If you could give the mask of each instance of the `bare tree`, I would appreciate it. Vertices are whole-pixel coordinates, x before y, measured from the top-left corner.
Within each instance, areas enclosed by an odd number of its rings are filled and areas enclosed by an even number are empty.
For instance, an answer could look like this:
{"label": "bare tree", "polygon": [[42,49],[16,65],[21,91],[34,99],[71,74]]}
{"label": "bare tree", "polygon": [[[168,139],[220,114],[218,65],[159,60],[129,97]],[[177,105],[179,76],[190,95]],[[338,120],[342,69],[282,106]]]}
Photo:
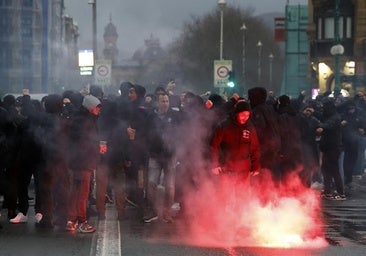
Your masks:
{"label": "bare tree", "polygon": [[[220,16],[220,10],[217,8],[210,13],[200,17],[192,16],[190,21],[185,23],[181,34],[174,42],[168,51],[168,55],[176,57],[170,59],[178,62],[170,64],[177,66],[180,71],[182,82],[200,92],[213,89],[213,66],[214,60],[219,60]],[[253,10],[249,9],[244,10],[238,7],[233,7],[228,5],[224,11],[224,23],[223,36],[224,40],[223,49],[223,57],[224,59],[233,61],[233,68],[236,72],[236,78],[239,84],[243,84],[242,68],[242,55],[243,37],[240,29],[244,21],[247,27],[246,38],[246,77],[245,79],[246,89],[257,85],[257,65],[258,59],[257,44],[259,40],[263,43],[262,56],[262,86],[268,87],[269,81],[269,63],[268,57],[271,53],[275,56],[281,56],[281,51],[278,45],[274,40],[272,30],[265,25],[260,18],[253,16]],[[282,63],[278,57],[273,63],[274,72],[272,89],[276,91],[280,88],[282,75]]]}

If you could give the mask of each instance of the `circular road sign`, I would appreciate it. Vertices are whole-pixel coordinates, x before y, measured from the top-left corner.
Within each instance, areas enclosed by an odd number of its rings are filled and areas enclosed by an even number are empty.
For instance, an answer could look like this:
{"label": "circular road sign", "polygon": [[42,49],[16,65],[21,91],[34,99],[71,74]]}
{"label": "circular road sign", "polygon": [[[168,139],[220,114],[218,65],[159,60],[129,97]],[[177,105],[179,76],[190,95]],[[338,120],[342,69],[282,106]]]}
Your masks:
{"label": "circular road sign", "polygon": [[217,75],[221,78],[226,78],[228,76],[229,72],[229,70],[227,66],[221,66],[217,68]]}
{"label": "circular road sign", "polygon": [[109,67],[107,65],[103,65],[103,64],[99,66],[98,66],[97,70],[97,74],[102,77],[104,77],[108,75],[110,71],[109,72]]}

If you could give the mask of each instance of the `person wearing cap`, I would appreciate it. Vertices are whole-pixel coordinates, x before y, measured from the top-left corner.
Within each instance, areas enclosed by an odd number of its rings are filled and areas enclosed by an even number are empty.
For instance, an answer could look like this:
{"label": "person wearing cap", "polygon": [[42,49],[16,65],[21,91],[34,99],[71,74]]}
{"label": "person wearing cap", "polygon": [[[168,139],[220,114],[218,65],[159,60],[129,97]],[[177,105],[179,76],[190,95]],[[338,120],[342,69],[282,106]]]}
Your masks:
{"label": "person wearing cap", "polygon": [[97,121],[101,107],[101,103],[99,99],[92,95],[86,95],[83,99],[82,105],[78,112],[73,117],[70,130],[69,161],[69,166],[73,174],[73,183],[71,191],[69,214],[69,220],[66,229],[69,231],[76,231],[83,233],[91,233],[95,231],[94,227],[88,224],[86,215],[87,211],[87,201],[89,193],[91,176],[97,165],[100,158],[100,153],[101,151],[97,129]]}
{"label": "person wearing cap", "polygon": [[254,126],[249,119],[251,114],[250,109],[250,105],[246,102],[240,99],[234,107],[233,113],[215,129],[211,144],[211,154],[213,166],[211,172],[217,175],[232,175],[239,182],[248,183],[250,175],[258,175],[260,168],[260,147],[256,131]]}

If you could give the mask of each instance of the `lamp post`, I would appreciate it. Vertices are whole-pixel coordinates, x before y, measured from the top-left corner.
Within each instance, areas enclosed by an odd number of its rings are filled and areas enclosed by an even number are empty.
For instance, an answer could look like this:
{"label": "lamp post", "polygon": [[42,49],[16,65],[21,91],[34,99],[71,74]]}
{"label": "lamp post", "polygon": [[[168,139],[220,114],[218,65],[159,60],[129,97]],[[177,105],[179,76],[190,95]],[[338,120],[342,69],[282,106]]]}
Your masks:
{"label": "lamp post", "polygon": [[246,32],[247,28],[245,24],[246,23],[243,23],[240,29],[243,33],[243,36],[242,41],[243,39],[242,46],[242,79],[244,88],[245,88],[246,72]]}
{"label": "lamp post", "polygon": [[93,42],[93,49],[94,59],[97,59],[97,33],[96,16],[96,10],[97,0],[89,0],[88,3],[92,5],[92,24]]}
{"label": "lamp post", "polygon": [[262,47],[263,45],[261,41],[258,41],[257,45],[258,51],[258,61],[257,66],[258,76],[258,80],[257,78],[258,85],[260,85],[261,77],[261,61]]}
{"label": "lamp post", "polygon": [[335,98],[339,94],[341,89],[340,86],[340,78],[339,65],[339,61],[340,55],[344,54],[344,49],[342,45],[340,43],[339,26],[340,10],[339,11],[340,0],[336,0],[335,3],[335,41],[334,39],[335,44],[331,49],[331,54],[334,55],[335,59],[335,77],[334,94]]}
{"label": "lamp post", "polygon": [[273,77],[272,67],[273,63],[274,55],[271,53],[269,56],[269,83],[270,87],[272,87]]}
{"label": "lamp post", "polygon": [[220,8],[220,15],[221,19],[220,20],[220,60],[224,59],[223,58],[223,15],[224,9],[226,5],[226,0],[218,0],[218,4]]}

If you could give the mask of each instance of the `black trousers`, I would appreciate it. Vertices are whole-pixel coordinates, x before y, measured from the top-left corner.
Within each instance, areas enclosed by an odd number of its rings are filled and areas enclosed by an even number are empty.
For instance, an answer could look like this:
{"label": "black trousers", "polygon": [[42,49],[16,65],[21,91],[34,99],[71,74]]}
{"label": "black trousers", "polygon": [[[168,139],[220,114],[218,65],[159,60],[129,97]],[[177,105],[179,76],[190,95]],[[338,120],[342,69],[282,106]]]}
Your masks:
{"label": "black trousers", "polygon": [[332,193],[334,189],[334,184],[336,190],[338,194],[344,194],[344,188],[342,179],[340,174],[339,163],[339,159],[341,151],[338,149],[328,149],[330,150],[323,151],[322,160],[322,164],[321,168],[324,180],[324,192],[328,194]]}

